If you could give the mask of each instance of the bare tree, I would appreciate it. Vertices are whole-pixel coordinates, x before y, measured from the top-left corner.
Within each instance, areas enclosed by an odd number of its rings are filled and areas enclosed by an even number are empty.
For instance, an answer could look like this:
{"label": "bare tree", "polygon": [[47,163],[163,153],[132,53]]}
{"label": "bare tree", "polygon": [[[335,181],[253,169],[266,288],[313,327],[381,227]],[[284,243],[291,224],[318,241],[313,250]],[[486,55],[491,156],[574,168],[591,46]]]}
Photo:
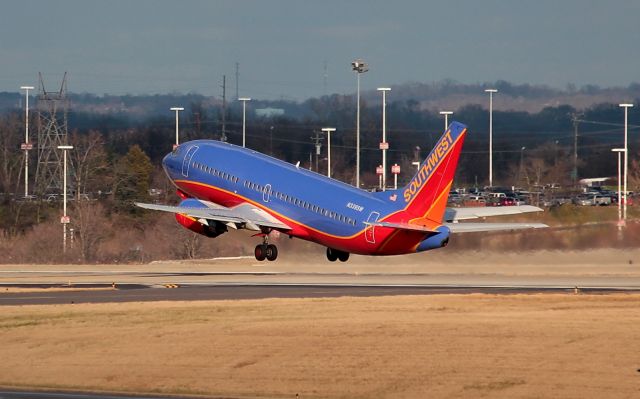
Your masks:
{"label": "bare tree", "polygon": [[24,154],[20,150],[20,144],[22,140],[21,131],[21,125],[17,114],[11,113],[0,118],[0,191],[5,194],[17,192],[21,181],[20,177],[23,170]]}
{"label": "bare tree", "polygon": [[184,250],[183,254],[186,258],[191,259],[195,259],[198,255],[199,250],[202,244],[202,237],[197,233],[192,232],[188,231],[190,232],[186,232],[186,236],[183,240],[183,250]]}
{"label": "bare tree", "polygon": [[104,209],[102,205],[95,201],[76,201],[74,209],[74,223],[79,239],[79,251],[83,262],[90,262],[97,259],[99,243],[108,237],[107,228],[111,225],[104,214]]}
{"label": "bare tree", "polygon": [[75,170],[76,196],[76,200],[80,202],[81,194],[86,194],[87,190],[97,188],[94,186],[109,187],[109,165],[106,153],[104,149],[104,141],[99,132],[92,131],[85,135],[81,135],[74,132],[71,138],[71,142],[74,148],[71,152],[71,160]]}

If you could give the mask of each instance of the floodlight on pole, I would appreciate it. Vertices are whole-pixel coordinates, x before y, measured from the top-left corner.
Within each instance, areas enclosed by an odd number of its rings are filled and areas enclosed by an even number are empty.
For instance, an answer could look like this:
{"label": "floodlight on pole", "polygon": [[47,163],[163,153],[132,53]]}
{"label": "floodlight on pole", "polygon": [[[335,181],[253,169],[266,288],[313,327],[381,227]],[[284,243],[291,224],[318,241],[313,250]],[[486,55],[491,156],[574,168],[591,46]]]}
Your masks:
{"label": "floodlight on pole", "polygon": [[623,218],[626,223],[627,215],[627,199],[628,194],[627,187],[628,165],[628,108],[635,106],[629,103],[623,103],[618,105],[624,109],[624,166],[624,185],[623,190],[624,194],[623,201]]}
{"label": "floodlight on pole", "polygon": [[337,129],[329,127],[328,127],[320,129],[322,130],[322,131],[327,133],[327,154],[328,152],[327,161],[327,176],[331,178],[331,143],[330,141],[331,133],[335,131]]}
{"label": "floodlight on pole", "polygon": [[453,114],[453,112],[451,111],[440,111],[439,113],[440,115],[444,115],[445,119],[444,118],[445,122],[444,126],[445,132],[448,127],[448,116]]}
{"label": "floodlight on pole", "polygon": [[175,147],[179,146],[179,113],[180,111],[184,111],[184,107],[171,107],[170,109],[171,111],[175,111]]}
{"label": "floodlight on pole", "polygon": [[242,101],[243,103],[243,120],[242,131],[243,135],[242,136],[242,148],[246,147],[246,102],[251,100],[251,98],[246,97],[242,97],[237,99],[239,100],[237,101]]}
{"label": "floodlight on pole", "polygon": [[382,141],[380,144],[380,148],[382,151],[382,164],[383,168],[382,181],[382,190],[386,192],[386,151],[388,150],[389,146],[386,140],[386,92],[391,90],[391,88],[385,87],[381,87],[376,89],[382,92]]}
{"label": "floodlight on pole", "polygon": [[63,150],[63,215],[61,219],[61,223],[63,224],[63,253],[66,253],[67,231],[67,225],[71,221],[67,215],[67,154],[68,150],[73,149],[73,146],[67,145],[61,145],[56,147],[60,150]]}
{"label": "floodlight on pole", "polygon": [[492,187],[493,185],[493,176],[492,155],[492,148],[493,140],[492,136],[493,118],[493,94],[499,91],[496,89],[485,89],[485,92],[489,93],[489,186]]}
{"label": "floodlight on pole", "polygon": [[617,170],[618,174],[618,202],[618,226],[622,226],[626,222],[622,218],[622,209],[621,186],[621,153],[626,153],[626,148],[615,148],[610,151],[617,153],[618,162],[618,166]]}
{"label": "floodlight on pole", "polygon": [[28,179],[29,161],[29,151],[32,147],[32,145],[29,141],[29,90],[33,90],[35,88],[32,86],[21,86],[20,88],[25,91],[25,141],[23,145],[20,145],[25,152],[25,169],[24,182],[25,190],[24,194],[25,198],[28,198]]}
{"label": "floodlight on pole", "polygon": [[368,71],[368,65],[360,59],[357,59],[351,63],[352,69],[356,74],[357,78],[357,105],[356,128],[356,187],[360,189],[360,75]]}

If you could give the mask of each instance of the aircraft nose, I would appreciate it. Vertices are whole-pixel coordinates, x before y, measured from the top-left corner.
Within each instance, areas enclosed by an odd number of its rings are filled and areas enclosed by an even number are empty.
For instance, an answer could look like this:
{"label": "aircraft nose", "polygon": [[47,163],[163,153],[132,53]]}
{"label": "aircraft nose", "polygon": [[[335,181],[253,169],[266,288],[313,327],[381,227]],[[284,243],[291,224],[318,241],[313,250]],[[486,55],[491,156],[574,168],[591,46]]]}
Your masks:
{"label": "aircraft nose", "polygon": [[178,147],[169,153],[163,158],[162,163],[163,168],[165,172],[170,178],[174,176],[178,171],[178,168],[182,161],[184,154],[182,154],[181,147]]}

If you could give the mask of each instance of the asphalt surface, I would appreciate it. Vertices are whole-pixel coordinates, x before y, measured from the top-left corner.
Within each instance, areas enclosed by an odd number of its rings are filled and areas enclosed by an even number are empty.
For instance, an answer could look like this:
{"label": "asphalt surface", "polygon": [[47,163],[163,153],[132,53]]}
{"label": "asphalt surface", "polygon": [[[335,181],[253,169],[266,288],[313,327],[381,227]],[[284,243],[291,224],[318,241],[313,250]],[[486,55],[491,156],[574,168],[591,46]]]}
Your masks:
{"label": "asphalt surface", "polygon": [[[350,296],[355,297],[393,296],[406,295],[462,294],[480,293],[495,294],[540,293],[573,293],[575,288],[569,287],[480,287],[458,286],[333,286],[311,285],[225,285],[223,286],[190,286],[174,288],[150,288],[138,286],[111,290],[71,290],[24,292],[8,292],[0,294],[0,306],[97,303],[168,301],[229,300],[275,298],[326,298]],[[580,292],[598,293],[621,292],[630,292],[631,290],[592,288],[582,288]]]}

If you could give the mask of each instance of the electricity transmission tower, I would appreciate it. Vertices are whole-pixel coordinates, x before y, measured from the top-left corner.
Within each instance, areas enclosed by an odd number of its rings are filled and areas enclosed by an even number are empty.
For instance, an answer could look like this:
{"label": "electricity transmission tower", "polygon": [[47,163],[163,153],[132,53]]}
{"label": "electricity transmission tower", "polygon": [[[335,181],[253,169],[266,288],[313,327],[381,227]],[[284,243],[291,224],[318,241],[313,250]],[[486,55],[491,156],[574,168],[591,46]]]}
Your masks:
{"label": "electricity transmission tower", "polygon": [[65,72],[59,91],[49,93],[45,88],[42,74],[39,72],[39,94],[37,100],[38,124],[38,160],[36,174],[36,188],[39,195],[58,194],[62,192],[63,169],[62,152],[57,146],[67,145],[67,118],[69,103],[67,96],[67,73]]}

